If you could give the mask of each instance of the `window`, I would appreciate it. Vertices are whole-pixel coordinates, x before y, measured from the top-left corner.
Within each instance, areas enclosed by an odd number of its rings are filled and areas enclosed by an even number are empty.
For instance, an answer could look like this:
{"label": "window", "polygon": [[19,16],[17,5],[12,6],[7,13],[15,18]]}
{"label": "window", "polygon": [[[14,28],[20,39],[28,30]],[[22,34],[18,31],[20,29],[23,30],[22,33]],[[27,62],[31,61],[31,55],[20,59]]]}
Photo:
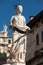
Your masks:
{"label": "window", "polygon": [[37,34],[36,37],[36,44],[39,45],[39,34]]}
{"label": "window", "polygon": [[38,27],[38,23],[37,22],[36,27]]}
{"label": "window", "polygon": [[8,42],[11,43],[11,40],[9,38]]}
{"label": "window", "polygon": [[43,25],[43,19],[40,20]]}
{"label": "window", "polygon": [[43,30],[42,32],[42,43],[43,41]]}

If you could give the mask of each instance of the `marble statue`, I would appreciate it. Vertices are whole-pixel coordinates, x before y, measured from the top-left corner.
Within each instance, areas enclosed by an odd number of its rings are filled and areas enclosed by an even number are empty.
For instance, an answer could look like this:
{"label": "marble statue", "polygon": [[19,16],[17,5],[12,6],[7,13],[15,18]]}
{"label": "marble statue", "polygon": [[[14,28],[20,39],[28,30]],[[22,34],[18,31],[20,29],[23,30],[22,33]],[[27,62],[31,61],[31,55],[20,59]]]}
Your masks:
{"label": "marble statue", "polygon": [[[12,16],[10,20],[10,25],[9,25],[12,30],[12,44],[13,44],[13,49],[15,53],[14,54],[16,55],[16,50],[18,50],[18,54],[19,52],[23,52],[24,51],[24,48],[26,50],[26,43],[27,43],[27,38],[26,38],[26,35],[22,33],[18,32],[18,30],[15,29],[19,29],[20,31],[26,32],[27,29],[30,30],[30,28],[28,26],[26,26],[26,20],[25,17],[22,15],[23,7],[21,5],[19,5],[16,7],[16,15]],[[15,48],[17,49],[15,50]],[[19,46],[19,45],[21,45]],[[25,47],[24,46],[25,46]],[[19,50],[18,49],[19,49]],[[15,57],[16,57],[16,56]],[[24,61],[25,61],[25,60]]]}
{"label": "marble statue", "polygon": [[[22,15],[21,14],[23,10],[23,7],[20,5],[18,5],[16,9],[16,15],[11,17],[10,24],[11,27],[12,25],[12,29],[14,26],[23,31],[26,31],[27,27],[28,29],[31,29],[26,26],[26,20],[24,16]],[[18,39],[21,34],[15,30],[13,29],[13,42],[14,42]]]}

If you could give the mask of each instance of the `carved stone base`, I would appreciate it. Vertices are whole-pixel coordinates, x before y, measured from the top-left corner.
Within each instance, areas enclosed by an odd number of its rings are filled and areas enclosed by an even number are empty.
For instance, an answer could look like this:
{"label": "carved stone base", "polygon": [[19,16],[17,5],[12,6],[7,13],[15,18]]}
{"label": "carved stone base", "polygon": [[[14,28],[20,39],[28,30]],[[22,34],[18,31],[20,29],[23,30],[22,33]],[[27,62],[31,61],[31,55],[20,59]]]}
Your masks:
{"label": "carved stone base", "polygon": [[5,65],[26,65],[26,63],[24,62],[14,62],[16,63],[8,64],[2,64]]}
{"label": "carved stone base", "polygon": [[10,64],[1,64],[4,65],[12,65]]}

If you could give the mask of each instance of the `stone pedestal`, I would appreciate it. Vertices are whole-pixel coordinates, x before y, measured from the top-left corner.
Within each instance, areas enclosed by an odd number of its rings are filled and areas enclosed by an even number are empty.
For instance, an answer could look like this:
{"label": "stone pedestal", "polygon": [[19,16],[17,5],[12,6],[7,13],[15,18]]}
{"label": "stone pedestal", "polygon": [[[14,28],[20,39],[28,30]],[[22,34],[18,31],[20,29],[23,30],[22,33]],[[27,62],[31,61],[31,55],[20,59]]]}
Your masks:
{"label": "stone pedestal", "polygon": [[10,64],[1,64],[4,65],[12,65]]}
{"label": "stone pedestal", "polygon": [[16,63],[8,64],[2,64],[5,65],[26,65],[26,63],[24,62],[14,62]]}
{"label": "stone pedestal", "polygon": [[15,62],[15,63],[11,65],[26,65],[26,63],[24,62]]}

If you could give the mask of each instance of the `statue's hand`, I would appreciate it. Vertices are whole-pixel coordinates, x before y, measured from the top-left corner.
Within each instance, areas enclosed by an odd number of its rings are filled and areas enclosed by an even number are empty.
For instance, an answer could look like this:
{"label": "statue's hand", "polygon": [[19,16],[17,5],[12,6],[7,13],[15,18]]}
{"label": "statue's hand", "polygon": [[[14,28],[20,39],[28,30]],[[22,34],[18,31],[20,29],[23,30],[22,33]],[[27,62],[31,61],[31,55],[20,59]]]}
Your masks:
{"label": "statue's hand", "polygon": [[30,27],[26,26],[21,26],[19,27],[25,30],[28,30],[26,29],[31,30]]}
{"label": "statue's hand", "polygon": [[30,27],[26,26],[26,29],[31,30]]}
{"label": "statue's hand", "polygon": [[12,22],[10,22],[9,27],[10,28],[12,28]]}

